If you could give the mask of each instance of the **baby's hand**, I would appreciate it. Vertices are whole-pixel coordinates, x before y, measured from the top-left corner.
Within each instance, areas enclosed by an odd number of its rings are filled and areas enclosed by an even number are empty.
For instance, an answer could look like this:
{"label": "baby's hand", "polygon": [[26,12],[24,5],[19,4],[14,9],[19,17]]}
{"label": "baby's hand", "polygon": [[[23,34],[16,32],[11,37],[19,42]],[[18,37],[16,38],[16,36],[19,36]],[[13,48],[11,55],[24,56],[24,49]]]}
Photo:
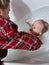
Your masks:
{"label": "baby's hand", "polygon": [[32,29],[32,25],[29,20],[24,21],[28,24],[31,29]]}

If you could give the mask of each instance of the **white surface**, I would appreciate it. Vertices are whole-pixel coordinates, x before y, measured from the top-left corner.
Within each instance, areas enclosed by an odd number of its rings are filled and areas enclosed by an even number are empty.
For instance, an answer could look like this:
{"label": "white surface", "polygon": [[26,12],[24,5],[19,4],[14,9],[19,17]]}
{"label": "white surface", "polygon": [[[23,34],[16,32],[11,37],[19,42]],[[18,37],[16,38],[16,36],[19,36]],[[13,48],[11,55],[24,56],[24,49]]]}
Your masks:
{"label": "white surface", "polygon": [[[25,0],[17,0],[17,1],[16,0],[12,0],[12,8],[10,13],[10,16],[12,20],[15,21],[16,24],[18,24],[19,27],[19,30],[24,30],[27,31],[30,28],[26,25],[26,23],[25,23],[25,19],[29,19],[30,21],[33,21],[37,19],[43,19],[46,20],[49,23],[49,0],[26,0],[26,1]],[[36,51],[9,50],[8,53],[7,57],[5,59],[3,59],[4,61],[15,61],[19,63],[27,63],[27,64],[32,64],[32,65],[35,64],[35,65],[38,65],[39,64],[40,65],[41,64],[41,65],[49,65],[49,31],[43,35],[42,42],[43,42],[43,44],[42,47],[38,50]],[[26,11],[25,7],[29,8],[29,11],[28,10]],[[21,7],[21,10],[17,11],[19,9],[19,7]],[[13,4],[15,7],[13,7]],[[24,7],[24,10],[23,10]],[[22,11],[23,11],[23,14]],[[19,13],[19,16],[18,13]],[[17,15],[14,15],[17,14]],[[25,13],[24,12],[25,11]],[[27,13],[27,12],[29,12]],[[28,14],[28,13],[30,13]],[[15,3],[16,3],[16,4]],[[14,10],[13,9],[14,9]]]}
{"label": "white surface", "polygon": [[4,63],[4,65],[49,65],[48,63],[42,64],[28,64],[16,63]]}
{"label": "white surface", "polygon": [[[25,15],[32,12],[33,11],[34,11],[45,6],[49,6],[49,0],[11,0],[12,7],[11,5],[12,10],[11,13],[13,14],[9,14],[11,15],[11,20],[14,13],[14,17],[12,18],[16,17],[17,20],[19,20],[23,18],[24,16]],[[13,10],[13,13],[12,12]]]}

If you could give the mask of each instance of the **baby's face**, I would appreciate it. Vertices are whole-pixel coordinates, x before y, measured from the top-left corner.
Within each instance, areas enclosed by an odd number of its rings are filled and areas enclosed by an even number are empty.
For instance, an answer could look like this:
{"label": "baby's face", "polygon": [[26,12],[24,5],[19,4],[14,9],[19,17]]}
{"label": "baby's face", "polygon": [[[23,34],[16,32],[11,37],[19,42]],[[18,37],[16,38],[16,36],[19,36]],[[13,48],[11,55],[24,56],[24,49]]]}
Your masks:
{"label": "baby's face", "polygon": [[33,32],[38,34],[41,35],[42,33],[43,27],[44,27],[41,21],[38,20],[36,21],[32,24],[32,30]]}

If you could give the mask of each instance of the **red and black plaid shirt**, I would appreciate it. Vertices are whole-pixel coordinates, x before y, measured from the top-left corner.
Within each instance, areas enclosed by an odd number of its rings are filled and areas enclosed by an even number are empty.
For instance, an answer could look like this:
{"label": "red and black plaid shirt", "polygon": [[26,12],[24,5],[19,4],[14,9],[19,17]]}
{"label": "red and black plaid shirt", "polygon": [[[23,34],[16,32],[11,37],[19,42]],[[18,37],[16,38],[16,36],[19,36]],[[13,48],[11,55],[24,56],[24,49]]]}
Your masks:
{"label": "red and black plaid shirt", "polygon": [[10,49],[10,48],[14,49],[18,49],[31,50],[35,50],[41,47],[42,44],[41,40],[37,37],[26,32],[20,31],[19,33],[18,30],[18,26],[14,23],[8,19],[7,19],[0,17],[0,49]]}

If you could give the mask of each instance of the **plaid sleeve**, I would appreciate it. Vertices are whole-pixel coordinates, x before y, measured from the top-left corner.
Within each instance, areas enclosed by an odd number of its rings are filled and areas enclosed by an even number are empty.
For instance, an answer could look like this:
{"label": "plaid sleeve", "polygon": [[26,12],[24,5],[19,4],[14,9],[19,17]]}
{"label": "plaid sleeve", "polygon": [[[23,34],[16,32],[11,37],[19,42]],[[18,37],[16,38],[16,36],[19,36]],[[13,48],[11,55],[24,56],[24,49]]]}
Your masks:
{"label": "plaid sleeve", "polygon": [[[23,48],[21,49],[33,50],[31,51],[39,49],[43,43],[42,42],[37,36],[33,35],[29,34],[31,33],[23,32],[23,31],[19,33],[21,38],[19,41],[19,43],[17,47],[15,48],[21,48],[19,49]],[[19,45],[20,43],[20,47]]]}
{"label": "plaid sleeve", "polygon": [[34,50],[36,50],[40,48],[42,44],[41,40],[37,37],[36,36],[32,36],[32,35],[25,32],[21,32],[17,33],[17,35],[13,38],[15,39],[13,39],[7,44],[2,48],[5,49],[11,49],[9,48],[16,49],[29,50],[33,51]]}
{"label": "plaid sleeve", "polygon": [[[32,50],[33,51],[33,50],[36,50],[40,48],[42,44],[41,40],[37,37],[26,32],[19,32],[18,31],[16,32],[16,28],[15,28],[16,26],[13,26],[13,25],[16,25],[14,23],[10,23],[5,20],[5,21],[2,21],[2,23],[0,23],[0,49],[10,49],[11,48],[11,49],[24,49],[24,50]],[[15,32],[14,31],[13,29],[15,29]],[[0,21],[1,22],[1,21]],[[12,26],[13,26],[13,27]],[[16,32],[16,33],[15,33]]]}

